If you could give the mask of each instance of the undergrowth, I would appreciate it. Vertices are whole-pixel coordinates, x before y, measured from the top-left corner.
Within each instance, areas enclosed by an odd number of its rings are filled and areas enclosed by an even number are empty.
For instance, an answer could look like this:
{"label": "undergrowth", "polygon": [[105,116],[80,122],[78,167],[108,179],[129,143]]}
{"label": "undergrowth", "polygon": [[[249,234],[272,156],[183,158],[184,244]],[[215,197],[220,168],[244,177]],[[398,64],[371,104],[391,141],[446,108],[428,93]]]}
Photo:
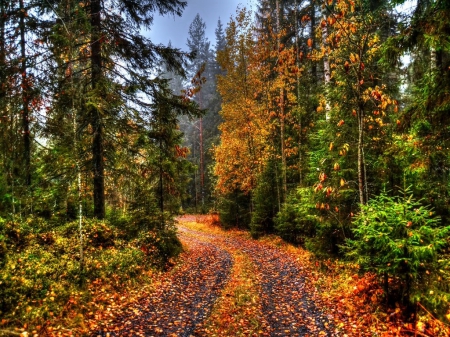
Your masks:
{"label": "undergrowth", "polygon": [[157,228],[149,221],[145,230],[130,231],[135,225],[132,219],[111,223],[107,221],[87,220],[83,221],[83,256],[81,256],[79,234],[77,221],[56,225],[37,217],[31,217],[21,221],[0,219],[0,317],[0,335],[16,334],[27,331],[40,335],[81,335],[89,329],[89,320],[93,318],[96,307],[101,306],[104,300],[111,297],[118,302],[126,291],[130,291],[145,284],[151,284],[154,273],[165,266],[175,256],[181,251],[181,245],[178,241],[173,223],[165,222],[164,226]]}

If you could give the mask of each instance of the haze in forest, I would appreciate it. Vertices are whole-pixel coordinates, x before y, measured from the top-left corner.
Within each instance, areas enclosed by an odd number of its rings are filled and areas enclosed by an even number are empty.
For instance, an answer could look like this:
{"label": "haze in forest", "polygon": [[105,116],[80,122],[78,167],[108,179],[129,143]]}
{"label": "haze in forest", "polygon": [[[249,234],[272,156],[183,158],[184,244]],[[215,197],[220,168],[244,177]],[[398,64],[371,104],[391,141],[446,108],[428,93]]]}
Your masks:
{"label": "haze in forest", "polygon": [[189,0],[187,5],[181,17],[172,15],[160,16],[156,16],[151,30],[147,35],[156,43],[166,44],[170,41],[173,46],[182,49],[186,49],[186,40],[188,36],[188,32],[189,26],[198,13],[206,24],[206,35],[209,41],[214,41],[214,33],[219,17],[223,23],[228,22],[231,15],[235,16],[237,7],[250,6],[252,1],[248,0],[230,0],[226,1],[216,0]]}

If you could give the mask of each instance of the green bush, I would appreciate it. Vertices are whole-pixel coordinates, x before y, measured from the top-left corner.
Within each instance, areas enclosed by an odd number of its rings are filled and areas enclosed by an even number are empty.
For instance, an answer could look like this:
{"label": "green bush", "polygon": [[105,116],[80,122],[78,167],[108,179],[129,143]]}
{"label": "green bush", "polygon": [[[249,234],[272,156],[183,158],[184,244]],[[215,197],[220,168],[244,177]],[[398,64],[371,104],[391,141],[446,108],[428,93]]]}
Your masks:
{"label": "green bush", "polygon": [[150,229],[139,233],[136,241],[136,245],[149,256],[151,256],[155,261],[163,264],[167,263],[170,258],[178,256],[182,250],[182,246],[176,234],[176,227],[173,218],[167,213],[161,214],[152,217],[146,217],[145,220],[149,222],[145,226]]}
{"label": "green bush", "polygon": [[389,297],[389,284],[399,284],[402,291],[399,295],[406,303],[413,303],[424,297],[431,297],[439,292],[429,289],[431,279],[436,279],[439,266],[438,256],[443,248],[449,244],[446,240],[450,230],[450,226],[441,226],[439,218],[434,216],[430,208],[413,199],[407,191],[402,197],[391,197],[384,193],[373,199],[366,205],[362,205],[360,213],[355,217],[352,230],[354,234],[354,239],[346,241],[349,249],[348,256],[352,258],[366,271],[374,272],[383,277],[387,296]]}
{"label": "green bush", "polygon": [[313,192],[311,188],[300,188],[289,195],[281,210],[277,215],[275,219],[275,228],[277,233],[286,241],[297,244],[304,244],[306,240],[315,237],[317,228],[319,225],[319,219],[313,198]]}
{"label": "green bush", "polygon": [[[22,221],[7,221],[0,218],[0,317],[20,319],[25,322],[46,320],[51,312],[60,313],[74,294],[80,294],[87,302],[90,295],[86,286],[98,279],[120,289],[126,284],[146,277],[145,271],[154,266],[162,267],[171,257],[180,253],[182,247],[176,235],[176,229],[172,218],[166,213],[162,218],[158,215],[147,217],[142,221],[150,221],[144,226],[154,230],[142,230],[135,235],[134,239],[130,239],[124,223],[119,224],[121,228],[113,226],[106,220],[88,219],[83,220],[83,260],[81,260],[78,221],[69,222],[56,227],[41,219],[35,218]],[[132,222],[129,227],[135,226]]]}
{"label": "green bush", "polygon": [[274,219],[279,209],[279,193],[277,190],[276,172],[277,168],[275,167],[276,163],[270,161],[265,169],[257,179],[257,185],[252,194],[253,210],[251,216],[250,231],[253,238],[257,238],[261,235],[274,232]]}
{"label": "green bush", "polygon": [[251,221],[251,203],[250,196],[236,190],[232,193],[221,195],[218,199],[218,208],[220,216],[220,222],[225,229],[227,229],[235,227],[239,228],[248,229]]}

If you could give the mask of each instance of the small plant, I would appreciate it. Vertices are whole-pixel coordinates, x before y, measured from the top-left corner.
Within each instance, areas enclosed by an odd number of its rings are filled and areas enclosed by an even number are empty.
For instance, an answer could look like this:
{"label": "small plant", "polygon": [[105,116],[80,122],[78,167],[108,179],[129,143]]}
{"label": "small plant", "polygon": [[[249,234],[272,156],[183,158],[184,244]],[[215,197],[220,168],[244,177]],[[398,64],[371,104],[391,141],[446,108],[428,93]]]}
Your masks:
{"label": "small plant", "polygon": [[437,274],[438,264],[437,258],[439,253],[448,243],[446,239],[450,231],[450,226],[444,227],[440,225],[440,219],[434,215],[430,207],[424,205],[419,201],[414,200],[410,192],[406,190],[402,196],[394,197],[389,196],[385,193],[369,201],[367,205],[361,205],[361,211],[355,218],[352,229],[355,239],[347,241],[349,250],[348,255],[357,261],[363,270],[376,273],[384,278],[384,286],[387,298],[389,299],[389,285],[397,283],[401,290],[399,294],[406,304],[414,303],[425,296],[432,296],[435,292],[428,288],[430,278]]}

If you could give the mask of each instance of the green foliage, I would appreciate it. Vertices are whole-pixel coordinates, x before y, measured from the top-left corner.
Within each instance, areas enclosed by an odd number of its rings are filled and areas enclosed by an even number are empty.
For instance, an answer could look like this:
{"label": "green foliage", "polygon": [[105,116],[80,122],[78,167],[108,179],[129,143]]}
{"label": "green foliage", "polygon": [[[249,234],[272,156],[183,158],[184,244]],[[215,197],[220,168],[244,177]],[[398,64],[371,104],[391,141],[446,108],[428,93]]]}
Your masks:
{"label": "green foliage", "polygon": [[313,238],[316,234],[316,229],[320,222],[320,220],[316,212],[312,188],[300,188],[289,195],[281,210],[277,215],[275,219],[275,228],[278,234],[286,241],[298,244],[304,244],[306,240]]}
{"label": "green foliage", "polygon": [[217,207],[219,211],[220,217],[220,222],[224,228],[231,228],[235,227],[240,228],[247,228],[251,220],[251,201],[249,196],[239,191],[235,191],[226,195],[221,195],[219,198]]}
{"label": "green foliage", "polygon": [[421,299],[427,286],[424,282],[428,275],[436,274],[438,266],[437,259],[443,248],[448,245],[447,237],[450,232],[450,226],[441,226],[439,217],[434,216],[432,210],[418,201],[414,200],[411,194],[407,190],[402,197],[391,197],[384,193],[374,198],[366,205],[361,205],[361,212],[356,216],[352,230],[355,236],[354,240],[348,240],[349,256],[359,263],[363,270],[373,272],[388,278],[399,281],[403,291],[403,298],[413,303]]}
{"label": "green foliage", "polygon": [[134,242],[136,246],[140,247],[145,252],[147,256],[151,256],[155,263],[164,265],[171,258],[179,255],[182,250],[182,246],[176,234],[175,222],[170,213],[165,212],[160,214],[149,215],[139,218],[137,225],[134,217],[134,225],[140,228],[146,228],[139,232]]}
{"label": "green foliage", "polygon": [[135,232],[130,221],[130,231],[123,221],[116,221],[114,226],[105,220],[83,220],[83,229],[84,255],[81,261],[80,254],[78,221],[70,222],[56,227],[41,219],[31,218],[24,221],[7,221],[0,218],[0,310],[0,314],[5,317],[20,317],[25,321],[49,318],[50,312],[61,313],[68,300],[76,294],[81,294],[85,301],[89,301],[89,295],[85,286],[98,279],[109,283],[118,288],[142,277],[144,271],[155,266],[160,267],[164,266],[168,260],[181,252],[181,244],[177,238],[174,222],[167,213],[165,217],[157,216],[143,220],[151,222],[145,226],[148,230]]}
{"label": "green foliage", "polygon": [[277,183],[280,184],[276,180],[276,170],[279,169],[275,167],[276,163],[271,161],[265,168],[261,175],[258,178],[257,185],[252,194],[253,211],[252,209],[250,228],[251,234],[255,239],[261,235],[273,232],[274,228],[274,219],[278,209],[280,195],[279,186],[277,190]]}

